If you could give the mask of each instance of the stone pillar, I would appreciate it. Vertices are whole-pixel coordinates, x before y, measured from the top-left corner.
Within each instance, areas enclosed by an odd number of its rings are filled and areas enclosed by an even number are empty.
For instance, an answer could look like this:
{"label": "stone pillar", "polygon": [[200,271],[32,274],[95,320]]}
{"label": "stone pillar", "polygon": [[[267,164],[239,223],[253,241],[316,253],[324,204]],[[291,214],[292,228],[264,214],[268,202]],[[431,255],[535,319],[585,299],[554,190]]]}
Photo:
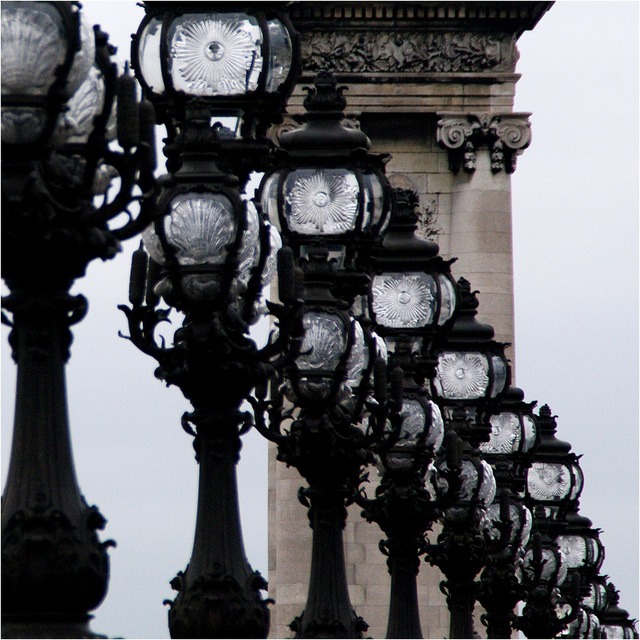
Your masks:
{"label": "stone pillar", "polygon": [[[514,113],[499,114],[495,113],[463,114],[441,113],[437,131],[437,139],[440,145],[448,151],[450,168],[454,174],[452,186],[448,254],[458,258],[452,269],[456,277],[464,276],[480,294],[479,317],[494,326],[497,341],[514,343],[513,306],[513,276],[510,174],[515,170],[517,156],[530,144],[531,132],[528,118],[530,114]],[[514,364],[513,347],[508,356]]]}
{"label": "stone pillar", "polygon": [[[480,317],[495,327],[498,341],[513,342],[513,324],[510,175],[517,153],[526,147],[530,136],[525,114],[512,114],[516,83],[517,40],[523,32],[534,28],[552,2],[483,2],[451,0],[436,3],[418,0],[373,2],[344,0],[329,0],[320,3],[292,2],[289,12],[302,44],[303,73],[287,107],[292,119],[303,113],[304,85],[311,85],[318,69],[332,70],[341,85],[347,85],[347,111],[371,139],[374,152],[393,154],[386,171],[400,185],[416,189],[423,208],[434,213],[441,256],[459,258],[453,271],[468,278],[474,288],[481,291]],[[311,555],[311,534],[305,508],[297,502],[297,491],[303,482],[297,472],[276,461],[272,449],[269,474],[269,594],[276,602],[272,613],[271,638],[292,637],[286,625],[301,612],[305,602]],[[381,531],[361,518],[359,508],[351,506],[344,535],[350,596],[355,611],[369,623],[368,637],[384,637],[387,623],[390,581],[385,558],[378,549]],[[423,634],[429,638],[448,636],[449,614],[439,583],[443,576],[438,569],[422,562],[417,589]],[[461,122],[471,133],[462,135],[460,148],[438,123],[449,119]],[[520,144],[515,131],[527,138]],[[526,122],[522,130],[512,125]],[[438,530],[429,535],[435,541]]]}

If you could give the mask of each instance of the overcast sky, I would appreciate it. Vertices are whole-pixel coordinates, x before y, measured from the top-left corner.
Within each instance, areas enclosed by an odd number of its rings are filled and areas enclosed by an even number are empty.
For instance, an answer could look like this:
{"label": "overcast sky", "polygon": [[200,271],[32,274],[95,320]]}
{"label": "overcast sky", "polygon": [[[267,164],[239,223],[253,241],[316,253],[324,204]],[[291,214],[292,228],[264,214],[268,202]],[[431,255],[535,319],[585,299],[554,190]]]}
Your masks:
{"label": "overcast sky", "polygon": [[[601,529],[607,555],[603,570],[621,591],[621,606],[638,618],[638,2],[557,2],[534,30],[521,36],[515,111],[532,112],[533,143],[520,159],[513,180],[513,206],[517,381],[528,399],[548,404],[558,417],[558,437],[572,443],[586,476],[580,512]],[[96,504],[109,522],[102,538],[116,538],[119,547],[111,551],[111,579],[108,597],[96,613],[92,630],[112,636],[147,638],[168,637],[165,599],[175,597],[168,583],[187,564],[192,547],[197,489],[197,470],[190,438],[180,428],[180,415],[190,407],[177,388],[166,388],[153,374],[156,363],[116,334],[127,331],[124,315],[115,308],[127,300],[130,255],[138,241],[129,241],[115,261],[93,263],[73,291],[89,297],[89,316],[74,328],[75,339],[68,371],[69,408],[77,477],[88,504]],[[247,434],[239,471],[245,545],[252,566],[267,575],[266,513],[267,485],[266,445],[256,433]],[[129,57],[129,34],[135,32],[144,12],[133,1],[99,2],[93,0],[83,3],[91,24],[99,23],[118,47],[121,61]],[[2,455],[4,483],[10,450],[15,373],[2,329]]]}

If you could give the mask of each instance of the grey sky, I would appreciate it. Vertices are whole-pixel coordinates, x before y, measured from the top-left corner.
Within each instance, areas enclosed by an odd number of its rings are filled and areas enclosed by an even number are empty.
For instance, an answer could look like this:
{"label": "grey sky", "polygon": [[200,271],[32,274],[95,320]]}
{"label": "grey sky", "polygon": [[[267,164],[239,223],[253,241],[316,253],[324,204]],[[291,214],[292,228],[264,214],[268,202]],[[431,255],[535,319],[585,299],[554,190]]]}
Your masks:
{"label": "grey sky", "polygon": [[[513,179],[513,206],[517,381],[528,399],[548,404],[558,417],[558,437],[570,442],[581,458],[586,481],[580,511],[601,529],[607,555],[603,570],[621,591],[621,606],[638,617],[638,2],[557,2],[534,30],[521,36],[515,111],[532,112],[533,144],[520,158]],[[130,254],[138,242],[126,242],[124,252],[111,262],[93,264],[74,290],[89,297],[89,316],[74,328],[75,339],[68,371],[69,407],[77,477],[89,504],[96,504],[108,521],[104,538],[115,537],[109,594],[96,613],[93,630],[110,636],[168,638],[164,599],[174,597],[168,581],[187,564],[192,546],[197,488],[197,470],[190,438],[180,428],[180,415],[190,407],[177,388],[167,388],[152,376],[156,363],[116,334],[126,330],[125,317],[115,306],[126,303]],[[256,433],[247,435],[239,469],[243,525],[247,555],[254,568],[267,574],[266,507],[267,485],[266,445]],[[119,48],[120,60],[129,58],[129,35],[135,31],[144,13],[133,1],[99,2],[90,0],[83,5],[91,23],[99,23]],[[3,329],[2,358],[2,454],[4,483],[10,449],[15,375]]]}

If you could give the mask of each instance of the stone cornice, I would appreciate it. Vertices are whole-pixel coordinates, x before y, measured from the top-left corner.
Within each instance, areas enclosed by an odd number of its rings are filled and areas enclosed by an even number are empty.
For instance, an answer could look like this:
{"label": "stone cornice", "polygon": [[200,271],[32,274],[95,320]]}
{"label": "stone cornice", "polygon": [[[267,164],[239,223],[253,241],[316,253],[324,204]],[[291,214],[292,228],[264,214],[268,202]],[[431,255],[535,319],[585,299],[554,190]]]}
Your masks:
{"label": "stone cornice", "polygon": [[509,81],[506,76],[513,77],[518,56],[516,41],[523,31],[532,29],[553,2],[369,2],[332,1],[323,3],[293,2],[289,7],[289,13],[301,39],[304,79],[322,69],[349,76],[349,82],[395,82],[418,78],[424,82],[428,76],[440,77],[439,81],[452,82],[451,74],[464,74],[467,78],[489,82]]}
{"label": "stone cornice", "polygon": [[531,140],[530,113],[491,113],[460,114],[456,113],[440,113],[437,131],[437,139],[440,145],[448,151],[450,168],[454,173],[463,168],[468,172],[474,171],[476,164],[476,150],[481,147],[487,147],[491,155],[491,168],[494,173],[504,170],[508,173],[515,171],[517,155],[529,146]]}
{"label": "stone cornice", "polygon": [[397,1],[368,2],[364,1],[342,1],[314,2],[291,2],[289,12],[297,30],[302,33],[314,30],[391,29],[408,30],[459,30],[480,29],[508,33],[518,38],[526,29],[531,31],[554,2],[456,1],[433,2]]}

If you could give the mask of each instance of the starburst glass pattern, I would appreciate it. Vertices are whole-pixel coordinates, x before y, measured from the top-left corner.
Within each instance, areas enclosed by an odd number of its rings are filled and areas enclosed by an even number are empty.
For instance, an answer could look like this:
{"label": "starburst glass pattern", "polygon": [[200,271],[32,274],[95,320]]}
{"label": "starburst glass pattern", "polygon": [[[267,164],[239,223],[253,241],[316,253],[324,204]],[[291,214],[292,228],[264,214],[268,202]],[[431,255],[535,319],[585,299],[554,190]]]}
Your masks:
{"label": "starburst glass pattern", "polygon": [[344,325],[341,318],[334,314],[315,312],[307,312],[303,318],[304,337],[300,355],[296,360],[299,371],[308,370],[331,373],[337,368],[346,348],[346,334]]}
{"label": "starburst glass pattern", "polygon": [[303,234],[339,234],[355,229],[358,212],[358,201],[359,187],[357,178],[353,172],[341,169],[329,169],[317,170],[303,169],[292,172],[288,175],[284,185],[285,201],[285,216],[292,231]]}
{"label": "starburst glass pattern", "polygon": [[485,395],[489,382],[488,374],[489,368],[487,360],[483,354],[474,352],[445,352],[439,355],[434,384],[439,395],[445,399],[468,400],[481,398]]}
{"label": "starburst glass pattern", "polygon": [[510,412],[504,412],[490,417],[491,433],[489,442],[479,444],[480,448],[484,453],[497,454],[510,454],[518,451],[521,438],[520,427],[520,423],[517,415]]}
{"label": "starburst glass pattern", "polygon": [[492,356],[491,359],[493,374],[493,383],[491,391],[491,397],[495,397],[504,390],[507,378],[507,368],[504,361],[499,356]]}
{"label": "starburst glass pattern", "polygon": [[181,265],[209,264],[223,264],[228,253],[229,245],[233,242],[237,228],[232,204],[225,196],[209,193],[186,193],[174,197],[170,205],[170,215],[165,217],[165,233],[168,241],[176,250],[176,257]]}
{"label": "starburst glass pattern", "polygon": [[534,500],[549,501],[559,501],[568,495],[571,487],[571,479],[569,469],[564,465],[556,463],[533,462],[527,473],[527,487],[530,495]]}
{"label": "starburst glass pattern", "polygon": [[[509,548],[505,549],[506,554],[510,553],[524,547],[527,543],[530,536],[532,524],[532,519],[530,511],[526,507],[513,504],[509,504],[509,520],[513,523],[511,528],[509,542]],[[499,502],[494,502],[486,508],[487,516],[490,522],[490,535],[496,539],[500,537],[497,524],[501,519],[501,506]],[[518,549],[513,548],[514,544],[517,545]]]}
{"label": "starburst glass pattern", "polygon": [[586,541],[582,536],[576,535],[562,535],[557,537],[557,541],[558,547],[563,557],[564,563],[571,569],[583,566],[587,560],[587,545]]}
{"label": "starburst glass pattern", "polygon": [[275,277],[277,272],[277,258],[278,252],[282,247],[282,239],[277,229],[271,225],[269,225],[269,251],[262,276],[262,285],[265,286],[271,283]]}
{"label": "starburst glass pattern", "polygon": [[169,70],[175,88],[191,95],[202,96],[225,95],[241,95],[256,90],[263,63],[261,48],[262,38],[257,20],[245,14],[232,13],[207,15],[186,14],[173,21],[169,34],[170,49]]}
{"label": "starburst glass pattern", "polygon": [[489,505],[494,501],[496,492],[496,481],[493,473],[493,469],[490,464],[483,460],[480,461],[483,472],[483,476],[482,481],[478,495],[480,502],[484,505]]}
{"label": "starburst glass pattern", "polygon": [[372,305],[376,320],[382,326],[393,328],[414,328],[423,327],[433,322],[435,310],[435,302],[436,284],[432,277],[423,273],[387,273],[374,276],[372,291]]}

